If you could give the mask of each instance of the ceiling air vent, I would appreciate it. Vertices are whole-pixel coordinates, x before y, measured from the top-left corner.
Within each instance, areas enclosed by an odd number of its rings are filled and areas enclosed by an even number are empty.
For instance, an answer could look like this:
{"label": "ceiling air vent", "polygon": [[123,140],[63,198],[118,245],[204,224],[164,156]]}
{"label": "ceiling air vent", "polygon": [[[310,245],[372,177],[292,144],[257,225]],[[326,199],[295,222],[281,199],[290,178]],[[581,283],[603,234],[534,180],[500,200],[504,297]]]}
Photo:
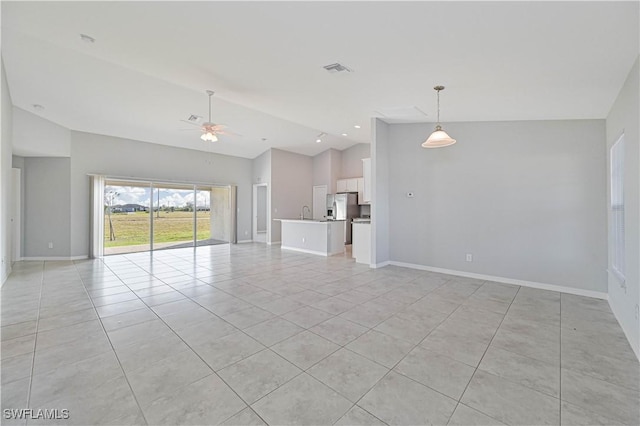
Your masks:
{"label": "ceiling air vent", "polygon": [[326,70],[331,73],[344,72],[352,72],[352,69],[349,68],[339,63],[336,63],[328,65],[322,67]]}
{"label": "ceiling air vent", "polygon": [[202,117],[195,115],[191,114],[188,119],[186,120],[193,123],[197,123],[201,122]]}

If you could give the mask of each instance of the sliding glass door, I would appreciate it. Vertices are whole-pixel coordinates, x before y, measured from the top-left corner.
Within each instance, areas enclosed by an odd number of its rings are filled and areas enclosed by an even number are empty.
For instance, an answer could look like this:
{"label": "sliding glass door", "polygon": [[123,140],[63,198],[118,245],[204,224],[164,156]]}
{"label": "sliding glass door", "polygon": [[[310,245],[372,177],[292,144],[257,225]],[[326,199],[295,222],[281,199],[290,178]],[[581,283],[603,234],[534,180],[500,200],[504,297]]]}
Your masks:
{"label": "sliding glass door", "polygon": [[172,185],[163,185],[154,188],[153,243],[153,249],[156,250],[170,248],[182,248],[194,246],[194,215],[195,211],[194,194],[194,190],[193,186]]}
{"label": "sliding glass door", "polygon": [[150,236],[150,227],[149,208],[151,204],[151,184],[143,185],[138,183],[118,182],[111,182],[107,181],[105,185],[104,196],[104,255],[147,251],[151,249]]}
{"label": "sliding glass door", "polygon": [[235,223],[232,216],[234,199],[231,195],[231,186],[210,186],[148,182],[128,182],[116,180],[106,180],[104,195],[104,255],[176,248],[184,248],[229,243],[232,239],[232,227]]}

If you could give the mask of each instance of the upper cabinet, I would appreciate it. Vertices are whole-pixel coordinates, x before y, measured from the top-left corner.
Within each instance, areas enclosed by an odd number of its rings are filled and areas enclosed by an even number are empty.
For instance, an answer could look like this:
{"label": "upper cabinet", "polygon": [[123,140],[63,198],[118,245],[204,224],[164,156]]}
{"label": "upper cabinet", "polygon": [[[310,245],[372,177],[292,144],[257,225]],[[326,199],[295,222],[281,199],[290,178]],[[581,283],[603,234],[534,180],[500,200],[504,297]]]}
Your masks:
{"label": "upper cabinet", "polygon": [[357,192],[358,190],[358,178],[352,178],[348,179],[341,179],[337,180],[337,188],[336,192],[338,193],[349,192]]}
{"label": "upper cabinet", "polygon": [[363,177],[362,202],[359,204],[371,204],[371,196],[372,192],[371,183],[372,182],[371,175],[371,158],[366,158],[362,160],[363,162]]}
{"label": "upper cabinet", "polygon": [[362,159],[363,165],[363,177],[344,179],[338,179],[336,183],[336,193],[353,192],[358,192],[358,204],[362,205],[371,203],[371,158],[366,158]]}

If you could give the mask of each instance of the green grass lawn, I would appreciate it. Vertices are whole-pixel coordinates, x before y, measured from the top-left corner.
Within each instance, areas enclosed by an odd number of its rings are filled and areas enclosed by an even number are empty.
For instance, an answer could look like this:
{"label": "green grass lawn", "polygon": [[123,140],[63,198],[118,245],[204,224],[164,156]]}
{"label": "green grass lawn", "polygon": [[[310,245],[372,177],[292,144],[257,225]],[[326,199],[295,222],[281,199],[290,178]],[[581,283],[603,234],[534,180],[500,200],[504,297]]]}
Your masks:
{"label": "green grass lawn", "polygon": [[[112,213],[111,217],[116,237],[115,241],[109,241],[109,218],[105,215],[104,239],[105,247],[114,247],[149,244],[150,225],[149,212],[136,212],[134,213]],[[154,242],[158,243],[175,242],[189,242],[193,240],[193,212],[180,212],[160,212],[159,217],[154,212]],[[210,211],[198,211],[197,216],[197,239],[201,240],[210,238]]]}

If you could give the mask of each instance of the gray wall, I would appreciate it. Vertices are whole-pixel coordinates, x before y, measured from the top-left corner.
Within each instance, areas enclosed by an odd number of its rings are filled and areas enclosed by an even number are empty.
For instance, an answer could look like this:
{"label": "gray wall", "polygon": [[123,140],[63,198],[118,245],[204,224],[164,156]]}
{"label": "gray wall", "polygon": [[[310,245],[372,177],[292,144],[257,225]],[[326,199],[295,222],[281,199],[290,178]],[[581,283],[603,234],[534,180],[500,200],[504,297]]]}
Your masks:
{"label": "gray wall", "polygon": [[24,251],[25,245],[24,241],[25,231],[25,211],[24,207],[25,197],[25,187],[24,183],[25,169],[25,158],[20,156],[12,155],[12,168],[16,168],[21,170],[20,198],[21,203],[20,210],[20,236],[21,240],[20,251],[20,257],[24,257]]}
{"label": "gray wall", "polygon": [[[423,149],[420,145],[433,128],[433,124],[390,125],[388,158],[389,162],[389,231],[391,260],[492,276],[606,292],[606,229],[605,120],[573,120],[568,121],[487,122],[446,123],[445,128],[459,143],[443,149]],[[473,254],[473,262],[465,262],[466,253]],[[407,198],[406,192],[414,192],[415,198]]]}
{"label": "gray wall", "polygon": [[371,147],[372,169],[371,231],[372,244],[371,263],[376,266],[381,266],[390,260],[389,239],[390,220],[389,217],[390,210],[389,203],[389,178],[390,174],[389,157],[389,146],[390,142],[389,135],[389,125],[377,118],[372,118],[372,142]]}
{"label": "gray wall", "polygon": [[336,181],[340,178],[341,168],[342,153],[334,149],[329,149],[312,157],[313,165],[313,186],[326,185],[328,195],[336,192]]}
{"label": "gray wall", "polygon": [[73,131],[71,135],[71,216],[71,256],[81,256],[89,254],[90,208],[88,173],[102,174],[113,177],[126,177],[159,180],[217,184],[236,184],[238,188],[237,202],[238,212],[238,240],[244,239],[251,235],[251,200],[252,160],[131,140]]}
{"label": "gray wall", "polygon": [[267,150],[259,156],[254,159],[252,163],[253,177],[253,183],[271,183],[271,150]]}
{"label": "gray wall", "polygon": [[1,106],[2,110],[1,114],[0,149],[0,284],[5,282],[11,270],[11,227],[12,162],[12,103],[5,75],[4,63],[0,61],[1,87],[0,85],[1,99]]}
{"label": "gray wall", "polygon": [[[640,301],[640,147],[640,124],[639,120],[640,112],[640,102],[639,98],[640,88],[640,70],[639,59],[637,59],[624,84],[607,118],[606,125],[607,155],[609,155],[609,149],[623,132],[625,136],[625,169],[624,184],[625,216],[626,288],[622,287],[616,278],[610,274],[608,281],[609,302],[613,311],[626,334],[636,354],[640,359],[640,325],[635,315],[637,305]],[[611,245],[611,235],[608,243]]]}
{"label": "gray wall", "polygon": [[[25,188],[24,213],[25,220],[24,257],[69,257],[70,249],[70,232],[71,226],[70,203],[71,198],[70,187],[70,158],[36,157],[27,157],[24,161],[24,170],[23,183]],[[53,248],[48,248],[49,242],[53,243]]]}
{"label": "gray wall", "polygon": [[276,243],[281,241],[281,229],[280,222],[272,219],[285,218],[298,218],[303,205],[311,206],[312,201],[313,163],[312,158],[307,156],[276,149],[271,149],[271,156],[271,228],[271,242]]}
{"label": "gray wall", "polygon": [[371,144],[360,143],[342,151],[342,160],[340,176],[342,178],[359,177],[363,177],[362,166],[362,158],[371,158]]}

